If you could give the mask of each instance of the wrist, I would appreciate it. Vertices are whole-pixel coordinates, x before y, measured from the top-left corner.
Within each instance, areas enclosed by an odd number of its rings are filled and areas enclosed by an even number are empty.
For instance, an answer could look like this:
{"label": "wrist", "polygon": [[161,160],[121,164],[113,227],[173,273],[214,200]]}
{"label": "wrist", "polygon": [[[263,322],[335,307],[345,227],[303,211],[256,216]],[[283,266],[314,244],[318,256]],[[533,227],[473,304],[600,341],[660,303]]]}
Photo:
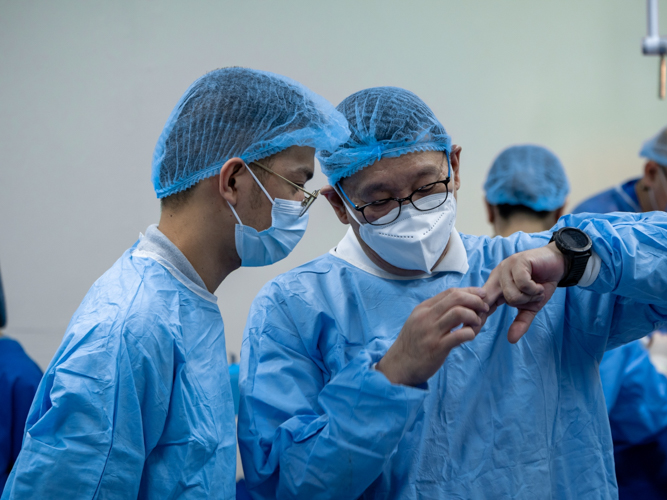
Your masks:
{"label": "wrist", "polygon": [[553,241],[545,247],[549,250],[553,252],[556,257],[558,263],[557,270],[558,280],[559,282],[567,276],[569,272],[570,268],[570,263],[565,255],[561,252]]}
{"label": "wrist", "polygon": [[400,363],[387,360],[387,354],[380,361],[375,364],[375,370],[381,372],[389,381],[391,383],[395,385],[403,385],[410,386],[419,385],[419,383],[413,384],[403,372],[401,368]]}
{"label": "wrist", "polygon": [[585,232],[575,227],[563,227],[553,233],[550,243],[554,242],[556,247],[563,256],[565,260],[566,273],[558,283],[558,287],[568,287],[577,285],[584,274],[589,260],[592,254],[592,240]]}

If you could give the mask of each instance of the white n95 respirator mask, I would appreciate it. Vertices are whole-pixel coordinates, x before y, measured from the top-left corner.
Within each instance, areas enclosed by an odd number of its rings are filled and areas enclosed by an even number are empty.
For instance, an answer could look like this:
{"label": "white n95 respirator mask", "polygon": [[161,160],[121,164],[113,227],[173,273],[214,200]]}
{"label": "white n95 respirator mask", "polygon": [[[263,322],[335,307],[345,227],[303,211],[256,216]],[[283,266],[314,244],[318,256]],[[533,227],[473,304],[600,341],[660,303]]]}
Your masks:
{"label": "white n95 respirator mask", "polygon": [[[376,221],[374,225],[366,223],[362,224],[345,202],[348,212],[359,225],[359,234],[364,242],[370,246],[383,260],[396,267],[407,270],[420,270],[429,274],[444,251],[449,241],[456,217],[456,202],[455,197],[444,192],[423,197],[413,202],[420,208],[438,204],[441,199],[448,196],[443,204],[431,210],[421,211],[409,203],[395,209]],[[396,220],[385,225],[378,225],[394,219],[399,209],[401,213]]]}
{"label": "white n95 respirator mask", "polygon": [[259,231],[249,226],[243,225],[233,206],[228,203],[238,222],[235,227],[235,245],[243,267],[257,267],[269,265],[284,259],[295,247],[303,236],[307,227],[309,216],[308,212],[301,215],[303,208],[301,202],[277,198],[273,200],[249,167],[248,170],[264,193],[272,204],[272,226],[265,230]]}

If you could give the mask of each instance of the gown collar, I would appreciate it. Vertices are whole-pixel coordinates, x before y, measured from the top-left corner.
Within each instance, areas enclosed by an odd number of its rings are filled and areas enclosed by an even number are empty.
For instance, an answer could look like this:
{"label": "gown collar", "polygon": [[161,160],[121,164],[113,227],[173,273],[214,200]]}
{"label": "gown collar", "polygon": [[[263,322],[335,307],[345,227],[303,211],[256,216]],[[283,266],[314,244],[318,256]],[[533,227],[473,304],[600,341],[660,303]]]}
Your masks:
{"label": "gown collar", "polygon": [[217,297],[209,292],[204,282],[192,265],[181,251],[159,230],[157,225],[153,224],[147,228],[145,236],[140,234],[140,239],[132,254],[138,257],[149,257],[161,264],[170,274],[193,292],[203,298],[211,302],[217,302]]}

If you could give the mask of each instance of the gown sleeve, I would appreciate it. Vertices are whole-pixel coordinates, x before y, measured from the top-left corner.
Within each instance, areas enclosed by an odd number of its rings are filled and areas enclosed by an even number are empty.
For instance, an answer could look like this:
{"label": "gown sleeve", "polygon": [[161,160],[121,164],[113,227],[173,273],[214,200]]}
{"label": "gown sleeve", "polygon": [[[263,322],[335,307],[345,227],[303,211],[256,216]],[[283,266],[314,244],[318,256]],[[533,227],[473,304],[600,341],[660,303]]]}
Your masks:
{"label": "gown sleeve", "polygon": [[103,488],[106,498],[136,498],[139,490],[144,461],[160,432],[166,416],[168,388],[163,386],[164,374],[157,369],[146,345],[138,342],[126,325],[122,332],[114,326],[88,318],[80,323],[73,319],[63,343],[40,384],[26,424],[23,446],[2,495],[2,500],[37,498],[94,498]]}
{"label": "gown sleeve", "polygon": [[577,227],[587,233],[592,239],[593,249],[601,259],[600,271],[594,282],[586,288],[568,287],[564,310],[565,326],[592,356],[600,360],[604,352],[645,336],[667,324],[667,214],[660,212],[645,213],[626,213],[569,215],[561,218],[554,230],[564,226]]}
{"label": "gown sleeve", "polygon": [[[383,374],[374,370],[374,364],[381,359],[387,346],[372,343],[362,350],[331,378],[321,361],[307,351],[291,319],[279,287],[275,283],[268,285],[253,303],[243,340],[240,383],[239,442],[246,480],[253,498],[330,498],[333,490],[339,498],[358,498],[381,473],[403,436],[413,426],[428,391],[427,387],[415,388],[391,384]],[[307,310],[301,314],[315,314]]]}

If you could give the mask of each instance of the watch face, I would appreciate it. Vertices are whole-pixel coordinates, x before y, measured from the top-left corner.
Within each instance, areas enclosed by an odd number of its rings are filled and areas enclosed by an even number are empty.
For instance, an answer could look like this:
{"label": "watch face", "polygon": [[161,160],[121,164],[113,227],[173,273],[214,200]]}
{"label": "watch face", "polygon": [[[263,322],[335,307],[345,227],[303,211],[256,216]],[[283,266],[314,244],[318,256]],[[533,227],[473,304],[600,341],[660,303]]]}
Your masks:
{"label": "watch face", "polygon": [[565,228],[560,234],[560,238],[561,244],[570,250],[577,252],[587,251],[591,245],[591,239],[584,233],[582,231],[575,228]]}

